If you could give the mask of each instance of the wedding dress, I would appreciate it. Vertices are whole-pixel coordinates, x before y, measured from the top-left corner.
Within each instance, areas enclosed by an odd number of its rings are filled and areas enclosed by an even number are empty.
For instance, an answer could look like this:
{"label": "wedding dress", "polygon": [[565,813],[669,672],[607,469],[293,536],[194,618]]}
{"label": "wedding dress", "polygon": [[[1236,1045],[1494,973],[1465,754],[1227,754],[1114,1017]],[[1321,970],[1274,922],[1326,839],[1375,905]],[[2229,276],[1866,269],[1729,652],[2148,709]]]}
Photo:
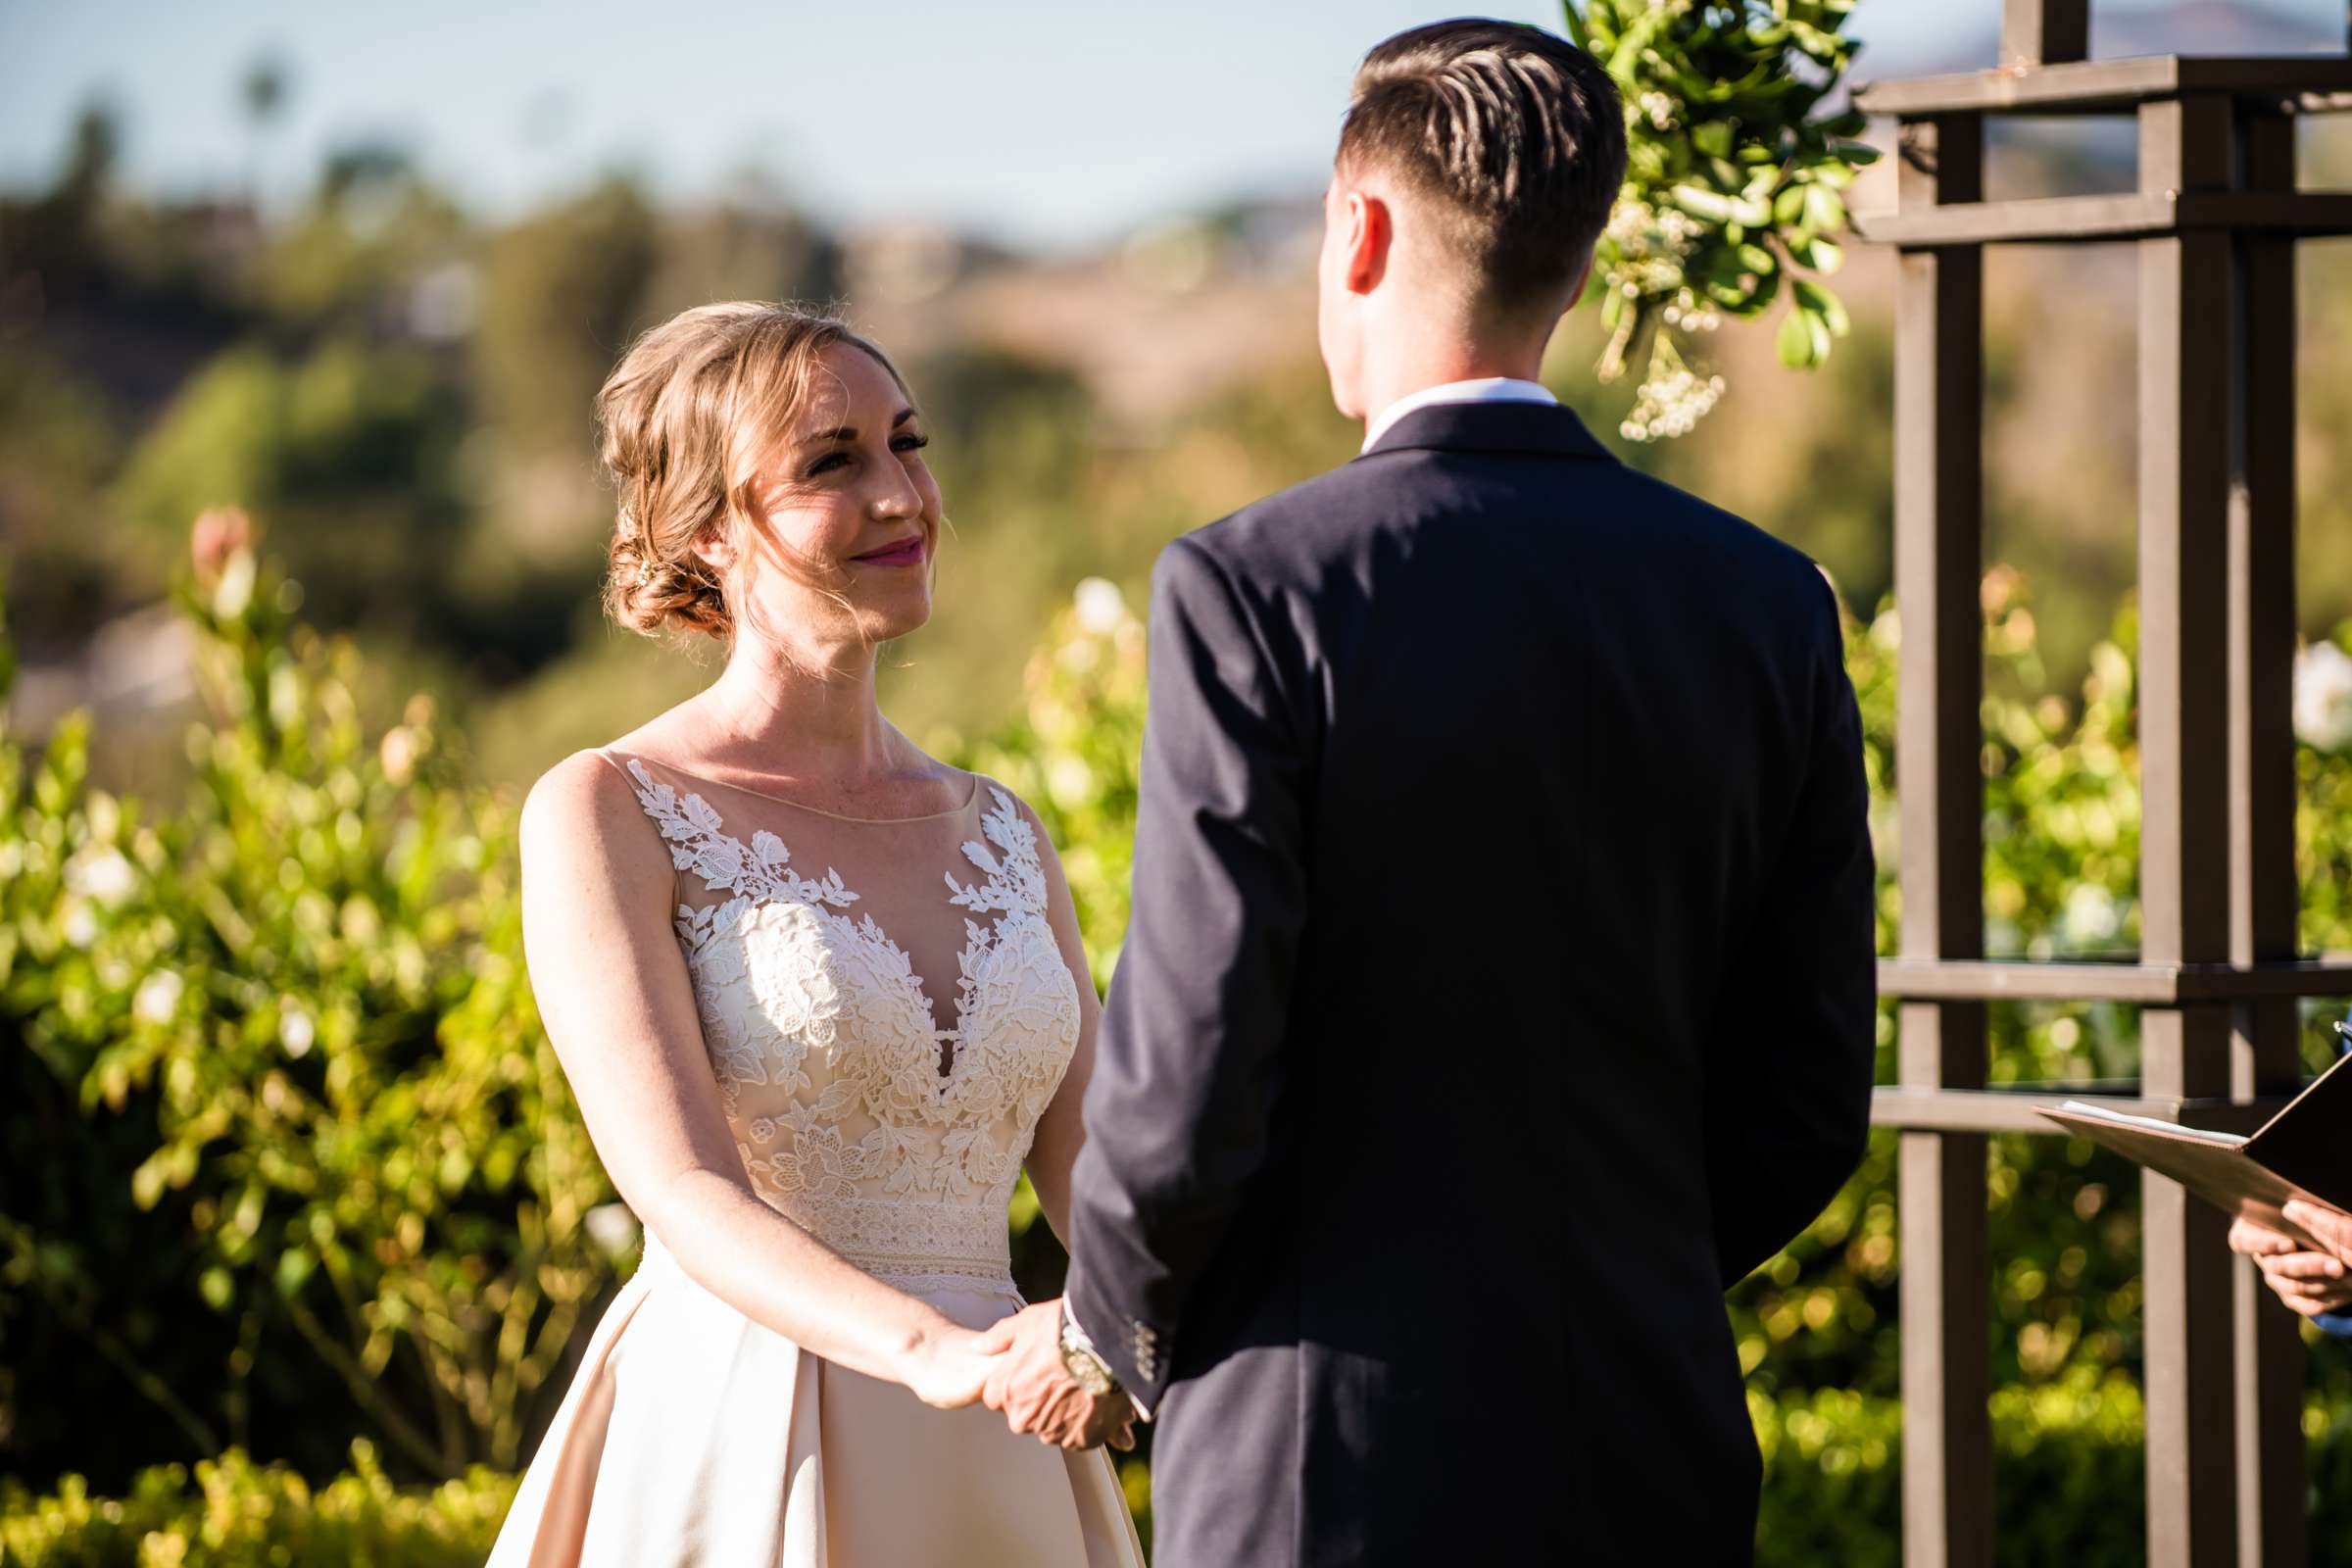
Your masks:
{"label": "wedding dress", "polygon": [[[1023,1305],[1009,1278],[1006,1208],[1037,1122],[1060,1082],[1078,1036],[1078,984],[1054,940],[1035,831],[1005,790],[980,779],[962,808],[921,818],[879,821],[841,816],[626,758],[625,774],[672,853],[676,933],[692,979],[705,1044],[744,1165],[758,1194],[864,1270],[980,1329]],[[602,1319],[518,1492],[490,1567],[914,1568],[1125,1568],[1143,1557],[1108,1455],[1064,1452],[1013,1433],[986,1406],[937,1411],[906,1389],[825,1362],[696,1286],[650,1233],[643,1261]]]}

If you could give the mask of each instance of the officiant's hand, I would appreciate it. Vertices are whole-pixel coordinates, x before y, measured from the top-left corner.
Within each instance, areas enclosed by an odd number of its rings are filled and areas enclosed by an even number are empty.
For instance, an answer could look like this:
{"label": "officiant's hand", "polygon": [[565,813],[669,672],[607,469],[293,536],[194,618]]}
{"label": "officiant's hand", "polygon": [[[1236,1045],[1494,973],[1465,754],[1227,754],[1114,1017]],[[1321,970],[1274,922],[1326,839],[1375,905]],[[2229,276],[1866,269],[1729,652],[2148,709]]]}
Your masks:
{"label": "officiant's hand", "polygon": [[1116,1386],[1103,1396],[1090,1395],[1070,1374],[1060,1356],[1060,1300],[1051,1299],[1028,1307],[982,1332],[982,1348],[997,1356],[981,1395],[985,1404],[1004,1415],[1011,1430],[1069,1450],[1108,1446],[1121,1450],[1133,1449],[1134,1405]]}
{"label": "officiant's hand", "polygon": [[2284,1206],[2282,1215],[2321,1244],[2321,1250],[2243,1218],[2233,1222],[2229,1238],[2230,1249],[2253,1258],[2268,1285],[2285,1305],[2304,1316],[2317,1316],[2352,1306],[2352,1224],[2340,1216],[2297,1200]]}

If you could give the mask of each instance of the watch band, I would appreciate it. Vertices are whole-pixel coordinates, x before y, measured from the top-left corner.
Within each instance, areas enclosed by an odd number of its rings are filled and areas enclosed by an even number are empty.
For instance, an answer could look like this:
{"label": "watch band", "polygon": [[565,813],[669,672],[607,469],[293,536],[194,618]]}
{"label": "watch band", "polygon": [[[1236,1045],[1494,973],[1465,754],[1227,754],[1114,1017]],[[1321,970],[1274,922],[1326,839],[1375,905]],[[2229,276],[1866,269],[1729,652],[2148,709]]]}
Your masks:
{"label": "watch band", "polygon": [[1073,1315],[1065,1297],[1059,1314],[1059,1341],[1061,1360],[1073,1379],[1090,1395],[1102,1397],[1119,1389],[1117,1378]]}

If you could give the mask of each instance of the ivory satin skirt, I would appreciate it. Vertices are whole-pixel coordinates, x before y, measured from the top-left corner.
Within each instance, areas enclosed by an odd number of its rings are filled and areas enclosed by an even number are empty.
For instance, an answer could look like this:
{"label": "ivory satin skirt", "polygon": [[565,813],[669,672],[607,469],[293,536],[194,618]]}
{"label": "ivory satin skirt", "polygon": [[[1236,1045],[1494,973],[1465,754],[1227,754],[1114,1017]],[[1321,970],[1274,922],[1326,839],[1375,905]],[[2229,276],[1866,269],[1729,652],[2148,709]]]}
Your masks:
{"label": "ivory satin skirt", "polygon": [[[526,1474],[489,1560],[489,1568],[1130,1568],[1144,1559],[1109,1455],[1100,1450],[1069,1454],[1008,1432],[1001,1416],[980,1405],[946,1412],[923,1405],[908,1390],[831,1364],[747,1318],[695,1284],[657,1247],[601,1319],[561,1407]],[[977,1282],[916,1293],[963,1326],[982,1328],[1020,1308],[1017,1297]]]}

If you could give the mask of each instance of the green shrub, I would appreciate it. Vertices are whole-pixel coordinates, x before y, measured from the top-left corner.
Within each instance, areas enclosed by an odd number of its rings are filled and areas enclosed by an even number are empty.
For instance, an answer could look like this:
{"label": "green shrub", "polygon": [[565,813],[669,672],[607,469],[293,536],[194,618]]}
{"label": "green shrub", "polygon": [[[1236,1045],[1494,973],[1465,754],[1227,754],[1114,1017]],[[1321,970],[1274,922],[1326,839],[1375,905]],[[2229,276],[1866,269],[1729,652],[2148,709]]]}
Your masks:
{"label": "green shrub", "polygon": [[[2143,1405],[2138,1389],[2127,1379],[2081,1370],[2051,1383],[1998,1389],[1990,1403],[1994,1447],[1994,1538],[2002,1565],[2067,1568],[2136,1568],[2145,1562]],[[1896,1568],[1900,1561],[1901,1414],[1898,1402],[1838,1389],[1773,1397],[1750,1392],[1749,1406],[1766,1463],[1759,1526],[1759,1568],[1810,1568],[1835,1561],[1842,1568]],[[2352,1408],[2326,1409],[2317,1399],[2306,1407],[2312,1568],[2338,1568],[2352,1559]]]}
{"label": "green shrub", "polygon": [[[211,716],[190,731],[187,798],[158,814],[89,787],[78,719],[53,733],[36,761],[0,731],[0,1458],[34,1484],[74,1470],[135,1502],[144,1466],[241,1451],[314,1477],[334,1473],[356,1435],[400,1478],[445,1480],[519,1466],[578,1338],[627,1260],[597,1245],[587,1215],[612,1197],[537,1021],[519,953],[512,801],[471,784],[421,703],[382,735],[358,721],[353,654],[291,623],[292,592],[235,548],[183,594]],[[2026,1552],[2086,1527],[2137,1530],[2138,1182],[2075,1140],[1996,1140],[1989,1169],[2004,1540]],[[1732,1320],[1769,1453],[1768,1537],[1863,1557],[1893,1543],[1896,1269],[1891,1141],[1883,1138],[1830,1209],[1731,1299]],[[2021,583],[1998,567],[1987,579],[1986,886],[1996,953],[2085,956],[2133,941],[2137,831],[2130,615],[2121,620],[2078,702],[2047,690]],[[1060,846],[1100,981],[1108,979],[1123,929],[1143,704],[1143,626],[1107,584],[1090,583],[1049,630],[1018,721],[956,758],[1004,778],[1035,804]],[[1994,1078],[2104,1077],[2132,1070],[2136,1020],[2126,1007],[1992,1008]],[[2298,828],[2308,947],[2352,947],[2352,761],[2306,749]],[[1883,870],[1882,942],[1893,936],[1892,678],[1900,625],[1890,612],[1852,627],[1847,653],[1863,709]],[[2331,1346],[2314,1357],[2313,1463],[2323,1508],[2352,1493],[2352,1364]],[[1060,1261],[1025,1192],[1013,1212],[1019,1276],[1033,1292],[1052,1289]]]}
{"label": "green shrub", "polygon": [[317,1491],[283,1465],[258,1466],[239,1449],[189,1467],[173,1464],[143,1471],[121,1499],[92,1498],[79,1477],[68,1477],[54,1494],[35,1497],[12,1482],[0,1490],[0,1559],[28,1568],[276,1568],[282,1565],[345,1565],[349,1568],[468,1568],[483,1562],[514,1492],[514,1478],[481,1467],[431,1488],[399,1488],[383,1473],[369,1445],[359,1441],[350,1448],[354,1468]]}
{"label": "green shrub", "polygon": [[614,1271],[582,1221],[612,1196],[533,1010],[520,949],[512,805],[460,781],[421,701],[387,734],[364,735],[352,695],[353,652],[290,624],[286,587],[233,547],[183,600],[212,719],[189,730],[190,788],[178,810],[154,817],[84,783],[82,725],[61,727],[34,766],[0,733],[0,1025],[12,1032],[0,1227],[0,1399],[9,1469],[37,1476],[81,1468],[118,1482],[138,1464],[247,1447],[327,1469],[355,1432],[375,1439],[411,1473],[441,1478],[520,1461],[540,1396]]}
{"label": "green shrub", "polygon": [[[0,1489],[0,1555],[24,1565],[342,1563],[423,1568],[481,1562],[513,1494],[514,1479],[480,1467],[431,1489],[395,1487],[362,1442],[353,1446],[354,1469],[315,1492],[284,1466],[260,1467],[237,1451],[193,1467],[164,1466],[142,1473],[120,1501],[92,1498],[77,1477],[39,1498],[15,1486]],[[2141,1401],[2129,1382],[2077,1376],[2058,1384],[2001,1390],[1994,1398],[1996,1534],[2002,1563],[2075,1568],[2126,1568],[2143,1562]],[[1883,1568],[1899,1564],[1901,1413],[1894,1402],[1839,1390],[1748,1401],[1766,1465],[1759,1532],[1760,1568]],[[2314,1405],[2311,1409],[2314,1568],[2352,1562],[2352,1424]],[[1122,1463],[1123,1486],[1143,1527],[1149,1528],[1149,1478],[1142,1461]]]}

